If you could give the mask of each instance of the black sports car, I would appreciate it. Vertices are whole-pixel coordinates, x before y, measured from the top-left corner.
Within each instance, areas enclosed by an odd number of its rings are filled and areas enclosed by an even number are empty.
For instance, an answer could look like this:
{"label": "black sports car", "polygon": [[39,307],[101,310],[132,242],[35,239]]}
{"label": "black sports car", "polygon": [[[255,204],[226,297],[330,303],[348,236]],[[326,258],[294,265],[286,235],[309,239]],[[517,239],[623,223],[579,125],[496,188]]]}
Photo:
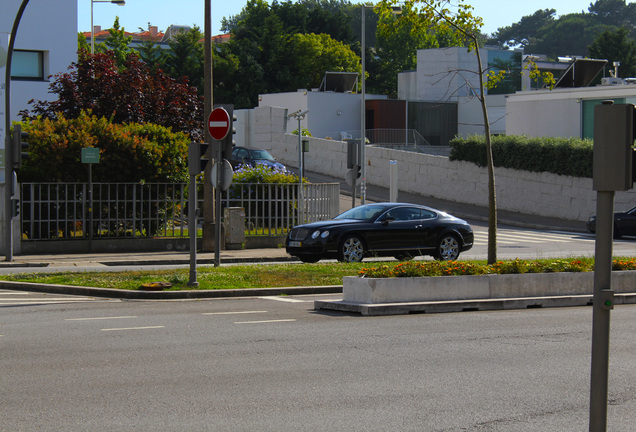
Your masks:
{"label": "black sports car", "polygon": [[440,211],[425,206],[402,203],[374,203],[356,207],[343,213],[331,220],[311,223],[297,226],[292,229],[286,238],[286,252],[304,262],[315,262],[324,258],[336,258],[340,261],[351,262],[358,262],[367,256],[392,256],[400,260],[404,260],[421,255],[431,255],[438,260],[456,260],[460,253],[471,248],[473,244],[473,232],[469,224],[463,220]]}
{"label": "black sports car", "polygon": [[[613,238],[618,239],[625,235],[632,236],[636,235],[636,207],[635,207],[625,212],[618,212],[614,213],[614,227]],[[595,233],[596,229],[596,215],[589,218],[587,224],[587,228],[590,233]]]}

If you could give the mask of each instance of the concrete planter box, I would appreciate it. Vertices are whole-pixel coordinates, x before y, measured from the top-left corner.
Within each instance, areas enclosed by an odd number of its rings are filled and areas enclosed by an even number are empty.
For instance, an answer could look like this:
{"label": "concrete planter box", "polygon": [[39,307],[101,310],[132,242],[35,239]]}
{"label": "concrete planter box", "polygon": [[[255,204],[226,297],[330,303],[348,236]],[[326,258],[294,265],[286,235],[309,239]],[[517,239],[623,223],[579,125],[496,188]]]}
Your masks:
{"label": "concrete planter box", "polygon": [[[593,295],[593,272],[577,273],[555,273],[463,276],[422,277],[418,278],[371,278],[349,277],[343,278],[343,303],[376,304],[491,299],[558,296]],[[612,289],[617,293],[636,293],[636,271],[612,271]]]}

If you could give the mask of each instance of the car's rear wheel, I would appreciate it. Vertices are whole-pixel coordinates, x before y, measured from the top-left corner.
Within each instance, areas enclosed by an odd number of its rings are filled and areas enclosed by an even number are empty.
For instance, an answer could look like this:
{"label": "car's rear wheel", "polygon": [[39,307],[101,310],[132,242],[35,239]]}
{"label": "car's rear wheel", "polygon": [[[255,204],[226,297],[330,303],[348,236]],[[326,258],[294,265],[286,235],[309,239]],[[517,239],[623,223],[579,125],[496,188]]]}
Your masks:
{"label": "car's rear wheel", "polygon": [[339,251],[338,260],[344,262],[361,262],[364,257],[365,249],[364,244],[361,238],[355,235],[351,235],[344,238],[340,246]]}
{"label": "car's rear wheel", "polygon": [[315,263],[319,261],[320,257],[318,256],[298,256],[299,260],[304,263]]}
{"label": "car's rear wheel", "polygon": [[460,245],[459,241],[455,235],[451,234],[445,235],[439,240],[434,257],[434,258],[438,260],[451,261],[455,260],[459,257],[460,249]]}

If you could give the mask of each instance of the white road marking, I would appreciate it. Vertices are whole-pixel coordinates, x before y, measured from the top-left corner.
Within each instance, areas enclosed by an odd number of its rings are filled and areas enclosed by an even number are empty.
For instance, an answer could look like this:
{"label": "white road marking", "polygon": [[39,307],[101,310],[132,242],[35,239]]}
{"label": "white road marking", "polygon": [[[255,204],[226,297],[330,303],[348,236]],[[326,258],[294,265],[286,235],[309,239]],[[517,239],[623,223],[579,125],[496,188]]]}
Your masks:
{"label": "white road marking", "polygon": [[137,318],[137,316],[114,316],[112,317],[101,317],[83,318],[79,318],[65,319],[65,321],[79,321],[100,320],[121,319]]}
{"label": "white road marking", "polygon": [[89,301],[98,301],[95,299],[79,299],[65,300],[59,299],[53,300],[47,299],[33,300],[29,300],[13,299],[9,300],[3,299],[0,305],[4,306],[13,305],[23,305],[46,304],[54,304],[73,303],[77,303]]}
{"label": "white road marking", "polygon": [[294,322],[297,320],[293,319],[280,319],[276,320],[272,320],[254,321],[250,321],[236,322],[233,324],[255,324],[270,323],[289,322]]}
{"label": "white road marking", "polygon": [[119,328],[115,328],[101,329],[101,331],[120,331],[133,330],[137,330],[152,329],[165,328],[165,326],[149,326],[145,327],[137,327]]}
{"label": "white road marking", "polygon": [[269,311],[234,311],[232,312],[215,312],[201,313],[204,315],[226,315],[245,314],[253,314],[266,313]]}
{"label": "white road marking", "polygon": [[272,300],[284,302],[295,303],[302,303],[311,302],[313,301],[297,299],[287,297],[275,296],[265,296],[263,297],[258,297],[259,299]]}

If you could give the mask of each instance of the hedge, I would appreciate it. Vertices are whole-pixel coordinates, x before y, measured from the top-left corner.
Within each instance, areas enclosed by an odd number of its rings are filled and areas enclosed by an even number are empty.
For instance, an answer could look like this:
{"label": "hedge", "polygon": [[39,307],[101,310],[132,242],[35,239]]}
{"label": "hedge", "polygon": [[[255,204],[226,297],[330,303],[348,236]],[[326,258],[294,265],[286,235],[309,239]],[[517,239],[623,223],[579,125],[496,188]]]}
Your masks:
{"label": "hedge", "polygon": [[[560,175],[592,178],[593,141],[589,139],[554,137],[500,136],[492,136],[493,163],[495,167],[499,167],[534,172],[548,172]],[[450,160],[471,162],[481,167],[485,167],[487,163],[486,159],[487,155],[485,137],[476,135],[466,138],[455,137],[450,143],[451,148]]]}

